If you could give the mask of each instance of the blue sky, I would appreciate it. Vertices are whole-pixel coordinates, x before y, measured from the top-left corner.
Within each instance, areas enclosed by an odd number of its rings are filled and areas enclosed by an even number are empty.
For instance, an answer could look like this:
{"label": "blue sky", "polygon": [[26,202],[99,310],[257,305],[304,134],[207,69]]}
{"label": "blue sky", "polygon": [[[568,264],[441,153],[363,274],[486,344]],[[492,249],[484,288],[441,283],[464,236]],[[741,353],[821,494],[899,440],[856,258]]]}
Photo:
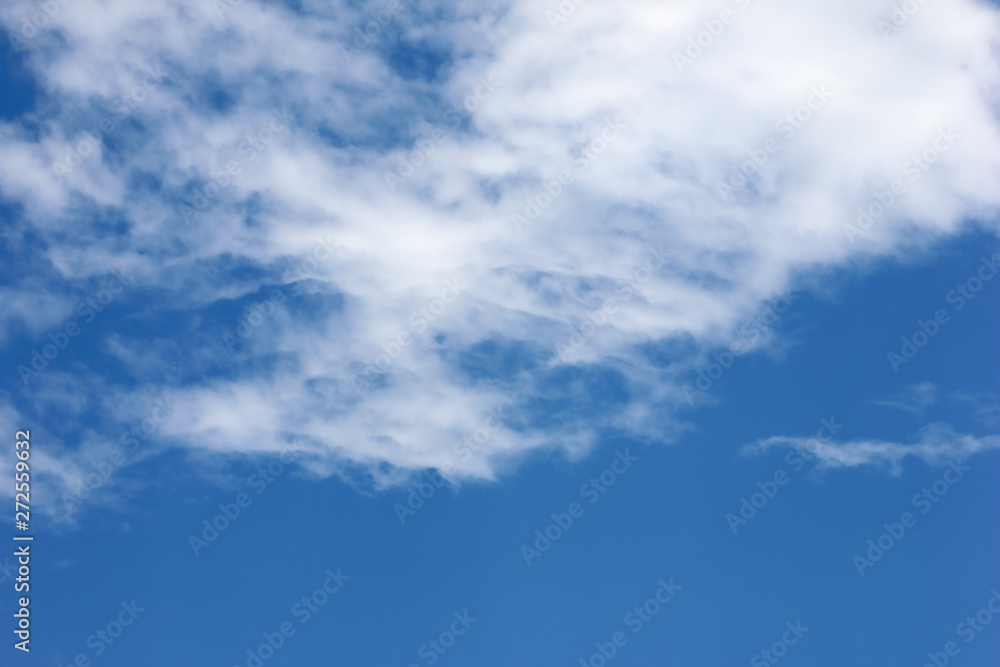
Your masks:
{"label": "blue sky", "polygon": [[[0,204],[0,349],[3,355],[0,427],[32,430],[32,652],[2,647],[0,665],[593,665],[687,665],[996,664],[1000,658],[1000,572],[1000,402],[998,190],[995,7],[973,2],[923,6],[892,24],[892,3],[767,7],[751,2],[541,6],[524,3],[240,3],[217,13],[210,2],[113,6],[75,0],[27,37],[33,3],[11,3],[0,19],[20,46],[2,53]],[[9,620],[16,606],[11,555],[0,556],[0,610]],[[14,477],[13,449],[0,472]]]}

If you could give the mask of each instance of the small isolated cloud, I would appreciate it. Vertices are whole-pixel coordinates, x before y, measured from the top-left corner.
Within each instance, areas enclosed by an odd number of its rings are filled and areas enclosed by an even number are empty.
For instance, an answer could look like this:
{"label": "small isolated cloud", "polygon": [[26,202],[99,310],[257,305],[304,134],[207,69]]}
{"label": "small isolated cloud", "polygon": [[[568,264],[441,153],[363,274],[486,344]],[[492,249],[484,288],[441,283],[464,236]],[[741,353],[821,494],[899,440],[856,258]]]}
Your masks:
{"label": "small isolated cloud", "polygon": [[905,390],[887,399],[874,401],[875,404],[917,414],[922,416],[925,409],[937,402],[938,395],[937,386],[927,381],[910,386]]}
{"label": "small isolated cloud", "polygon": [[913,442],[905,443],[877,440],[853,440],[845,442],[822,441],[816,438],[780,436],[774,436],[746,446],[742,450],[744,454],[763,453],[775,448],[800,450],[811,454],[817,461],[817,467],[824,469],[854,468],[868,465],[888,467],[894,476],[901,473],[903,461],[909,457],[917,458],[930,465],[941,465],[951,459],[960,460],[983,451],[1000,448],[1000,436],[990,435],[980,437],[956,433],[949,424],[935,423],[922,428]]}

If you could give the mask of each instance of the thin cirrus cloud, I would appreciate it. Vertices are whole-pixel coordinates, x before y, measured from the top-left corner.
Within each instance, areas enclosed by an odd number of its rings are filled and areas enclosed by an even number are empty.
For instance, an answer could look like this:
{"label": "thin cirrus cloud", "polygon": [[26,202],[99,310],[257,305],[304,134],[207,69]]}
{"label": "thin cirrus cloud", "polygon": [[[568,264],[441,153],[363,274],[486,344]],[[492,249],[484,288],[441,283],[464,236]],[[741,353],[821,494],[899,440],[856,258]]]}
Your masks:
{"label": "thin cirrus cloud", "polygon": [[1000,448],[1000,436],[990,435],[980,437],[957,433],[949,424],[935,423],[922,428],[912,442],[905,443],[877,440],[858,439],[844,442],[821,441],[816,438],[774,436],[744,447],[743,454],[762,454],[772,449],[789,449],[807,453],[815,458],[816,466],[821,469],[841,469],[870,465],[888,468],[893,475],[901,475],[903,462],[911,457],[932,465],[943,465],[951,461],[962,461],[975,454],[992,449]]}
{"label": "thin cirrus cloud", "polygon": [[925,381],[908,387],[903,391],[887,399],[873,401],[877,405],[889,407],[918,415],[922,415],[926,409],[938,402],[938,388],[932,383]]}
{"label": "thin cirrus cloud", "polygon": [[[895,33],[883,35],[876,23],[891,14],[891,2],[727,3],[711,8],[676,2],[585,3],[556,23],[538,3],[413,2],[368,47],[343,53],[380,4],[302,3],[301,10],[247,1],[218,17],[202,1],[120,5],[76,0],[24,43],[23,60],[41,85],[34,111],[0,125],[0,192],[26,212],[17,225],[44,240],[47,289],[69,302],[81,285],[118,268],[137,280],[122,302],[156,325],[118,334],[107,352],[123,363],[147,346],[183,339],[187,374],[170,374],[145,359],[106,389],[126,403],[166,396],[183,416],[161,426],[163,441],[203,454],[257,454],[295,445],[305,466],[321,476],[361,469],[385,486],[415,469],[446,466],[448,477],[492,479],[529,452],[547,449],[583,456],[602,428],[667,439],[678,430],[682,377],[769,299],[798,287],[802,276],[920,248],[967,229],[970,219],[995,232],[1000,158],[996,101],[998,12],[982,2],[927,4]],[[930,454],[939,435],[929,444],[853,443],[831,450],[830,465]],[[668,369],[652,367],[638,346],[672,339],[697,342]],[[69,158],[122,100],[130,108],[72,169],[52,169]],[[455,456],[456,443],[473,438],[496,408],[509,417],[467,456]],[[7,30],[17,32],[36,5],[12,1],[0,13]],[[10,316],[34,331],[49,326],[22,309]],[[586,386],[596,382],[612,388],[600,402]],[[403,47],[422,68],[400,66]],[[7,290],[38,289],[15,278]],[[859,233],[858,208],[873,220]]]}

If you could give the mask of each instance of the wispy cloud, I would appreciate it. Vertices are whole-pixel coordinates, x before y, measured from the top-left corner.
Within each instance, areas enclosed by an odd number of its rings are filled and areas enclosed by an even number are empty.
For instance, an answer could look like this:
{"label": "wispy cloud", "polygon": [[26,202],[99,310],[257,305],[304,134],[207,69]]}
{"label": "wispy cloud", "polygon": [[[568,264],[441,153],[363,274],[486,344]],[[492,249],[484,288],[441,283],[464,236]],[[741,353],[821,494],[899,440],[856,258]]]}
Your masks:
{"label": "wispy cloud", "polygon": [[953,459],[962,460],[983,451],[1000,448],[1000,435],[975,436],[956,433],[949,424],[935,423],[922,428],[912,442],[906,443],[860,439],[843,442],[828,441],[822,442],[814,438],[779,436],[773,436],[744,447],[744,453],[763,453],[775,448],[807,451],[817,458],[818,468],[835,469],[852,468],[869,465],[887,467],[893,475],[901,474],[904,460],[911,457],[921,460],[930,465],[942,465]]}
{"label": "wispy cloud", "polygon": [[938,399],[937,387],[933,383],[925,382],[912,385],[905,390],[887,399],[872,401],[877,405],[888,407],[916,414],[923,415],[925,409],[936,403]]}
{"label": "wispy cloud", "polygon": [[[347,61],[341,51],[384,2],[309,4],[308,14],[274,3],[242,2],[219,23],[204,1],[67,5],[20,55],[40,84],[36,108],[21,122],[0,122],[0,194],[24,212],[15,221],[35,238],[34,262],[46,270],[43,284],[13,275],[3,288],[13,304],[25,303],[42,289],[52,295],[44,309],[17,308],[17,326],[39,333],[56,324],[80,287],[115,266],[136,279],[120,305],[136,322],[105,347],[151,395],[167,397],[186,417],[164,423],[161,435],[175,445],[213,454],[254,455],[296,443],[304,465],[323,475],[361,467],[381,485],[448,459],[451,444],[475,429],[490,408],[517,415],[450,475],[488,479],[532,450],[551,447],[578,456],[607,427],[663,440],[678,429],[676,414],[687,404],[681,389],[710,352],[737,339],[739,327],[769,300],[796,288],[796,277],[852,265],[865,257],[897,254],[957,232],[972,218],[993,230],[1000,199],[1000,125],[991,93],[998,71],[995,43],[1000,12],[973,0],[927,5],[887,42],[875,25],[884,10],[862,1],[754,4],[682,73],[671,58],[719,12],[683,2],[584,3],[554,31],[536,3],[515,0],[489,6],[457,0],[393,15],[392,28]],[[975,140],[956,142],[869,231],[863,243],[850,244],[842,229],[943,125]],[[286,269],[311,254],[317,238],[336,238],[337,251],[230,356],[222,337],[252,305],[285,284]],[[412,313],[438,297],[442,283],[459,275],[470,287],[359,394],[351,383],[379,350],[410,330]],[[651,245],[672,255],[590,338],[579,354],[561,358],[556,349],[576,326],[614,297]],[[748,168],[739,195],[720,200],[716,184],[761,151],[778,124],[823,84],[836,94],[758,169]],[[184,379],[161,377],[123,352],[163,343],[170,336],[187,357]],[[895,460],[905,451],[890,443],[851,443],[831,450],[830,461]],[[445,133],[435,133],[448,109],[460,108],[488,73],[502,84]],[[691,341],[668,369],[652,368],[641,346],[662,341]],[[265,150],[240,154],[241,143],[267,129],[277,108],[293,118]],[[85,134],[136,94],[143,98],[97,144]],[[509,221],[545,193],[552,203],[518,235]],[[178,207],[221,181],[206,212],[184,221]],[[37,4],[19,0],[0,8],[0,20],[13,31]],[[430,136],[434,154],[389,191],[384,174],[422,157]],[[607,147],[595,139],[617,117],[629,127]],[[90,154],[68,173],[53,167],[81,148]],[[420,56],[411,67],[393,55],[393,39]],[[110,384],[108,402],[129,396],[135,388]],[[163,73],[156,86],[136,89],[150,70]],[[24,241],[14,237],[0,252],[22,253]],[[96,356],[82,372],[101,373],[105,359]],[[906,447],[925,454],[946,441],[936,441]],[[491,349],[490,365],[469,365]],[[573,164],[571,183],[558,179]]]}

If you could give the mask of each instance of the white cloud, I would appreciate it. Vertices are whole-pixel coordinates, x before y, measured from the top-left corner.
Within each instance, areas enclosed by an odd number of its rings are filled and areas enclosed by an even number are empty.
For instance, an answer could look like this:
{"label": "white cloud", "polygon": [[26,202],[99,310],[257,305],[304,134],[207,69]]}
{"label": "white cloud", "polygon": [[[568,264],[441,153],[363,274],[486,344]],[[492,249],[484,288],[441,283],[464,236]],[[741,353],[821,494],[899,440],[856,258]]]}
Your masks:
{"label": "white cloud", "polygon": [[906,443],[861,439],[840,443],[820,440],[816,438],[774,436],[745,447],[743,453],[763,453],[774,448],[794,449],[815,456],[817,467],[829,469],[853,468],[866,465],[885,466],[895,475],[901,474],[903,461],[909,457],[917,458],[930,465],[944,465],[950,460],[963,460],[975,454],[992,449],[1000,448],[1000,436],[992,435],[980,437],[957,433],[947,424],[938,423],[928,425],[920,430],[914,442]]}
{"label": "white cloud", "polygon": [[875,404],[917,414],[922,415],[924,410],[937,402],[937,387],[932,383],[925,381],[910,386],[905,390],[887,399],[874,401]]}
{"label": "white cloud", "polygon": [[[675,431],[680,382],[705,348],[727,342],[764,301],[797,286],[798,276],[905,252],[964,230],[971,219],[996,232],[1000,144],[996,103],[998,11],[975,1],[929,4],[887,40],[875,26],[890,2],[722,3],[711,7],[679,2],[587,3],[554,28],[538,3],[422,3],[395,18],[401,40],[449,55],[432,82],[393,68],[388,35],[348,62],[341,49],[378,3],[359,8],[306,2],[304,17],[274,5],[244,2],[217,24],[202,2],[163,2],[130,6],[75,0],[30,41],[27,61],[44,91],[25,132],[8,123],[0,125],[0,142],[8,158],[0,172],[0,192],[24,208],[60,276],[51,291],[120,266],[158,300],[141,305],[148,316],[167,314],[191,346],[188,378],[224,368],[199,385],[144,378],[181,404],[184,417],[163,425],[171,441],[199,450],[246,453],[275,450],[289,441],[310,452],[308,466],[323,475],[360,464],[385,484],[405,469],[439,465],[492,407],[504,406],[514,418],[451,476],[489,478],[527,452],[548,447],[579,456],[605,427],[661,438]],[[255,331],[232,366],[212,312],[262,288],[267,292],[325,236],[342,244],[297,293]],[[104,106],[130,93],[151,66],[168,72],[93,153],[60,182],[47,167],[109,113]],[[571,362],[560,362],[555,349],[644,262],[650,246],[670,252],[670,263],[641,284]],[[517,234],[510,219],[589,147],[593,158],[529,226]],[[908,188],[862,238],[851,241],[844,228],[897,178]],[[680,73],[674,57],[725,6],[738,18]],[[771,137],[780,144],[743,191],[723,200],[717,188]],[[351,380],[402,332],[412,339],[370,390],[358,395]],[[392,193],[384,176],[443,124],[447,131],[430,156]],[[235,160],[241,167],[191,225],[177,208]],[[411,318],[457,276],[470,287],[422,332]],[[698,343],[667,369],[652,367],[635,345],[684,338]],[[487,342],[515,352],[489,378],[463,367],[463,357]],[[489,73],[500,83],[461,127],[449,127],[445,111],[463,101]],[[906,171],[906,163],[950,126],[959,139],[915,180]],[[243,149],[247,136],[267,126],[274,108],[287,108],[295,120],[260,149]],[[776,125],[807,102],[817,85],[833,93],[790,137]],[[843,460],[896,456],[885,443],[859,443]],[[35,4],[12,1],[1,14],[11,30]],[[596,139],[616,117],[628,127],[604,148]],[[124,363],[138,343],[120,337],[112,347]],[[121,233],[107,233],[108,216],[127,222]]]}

